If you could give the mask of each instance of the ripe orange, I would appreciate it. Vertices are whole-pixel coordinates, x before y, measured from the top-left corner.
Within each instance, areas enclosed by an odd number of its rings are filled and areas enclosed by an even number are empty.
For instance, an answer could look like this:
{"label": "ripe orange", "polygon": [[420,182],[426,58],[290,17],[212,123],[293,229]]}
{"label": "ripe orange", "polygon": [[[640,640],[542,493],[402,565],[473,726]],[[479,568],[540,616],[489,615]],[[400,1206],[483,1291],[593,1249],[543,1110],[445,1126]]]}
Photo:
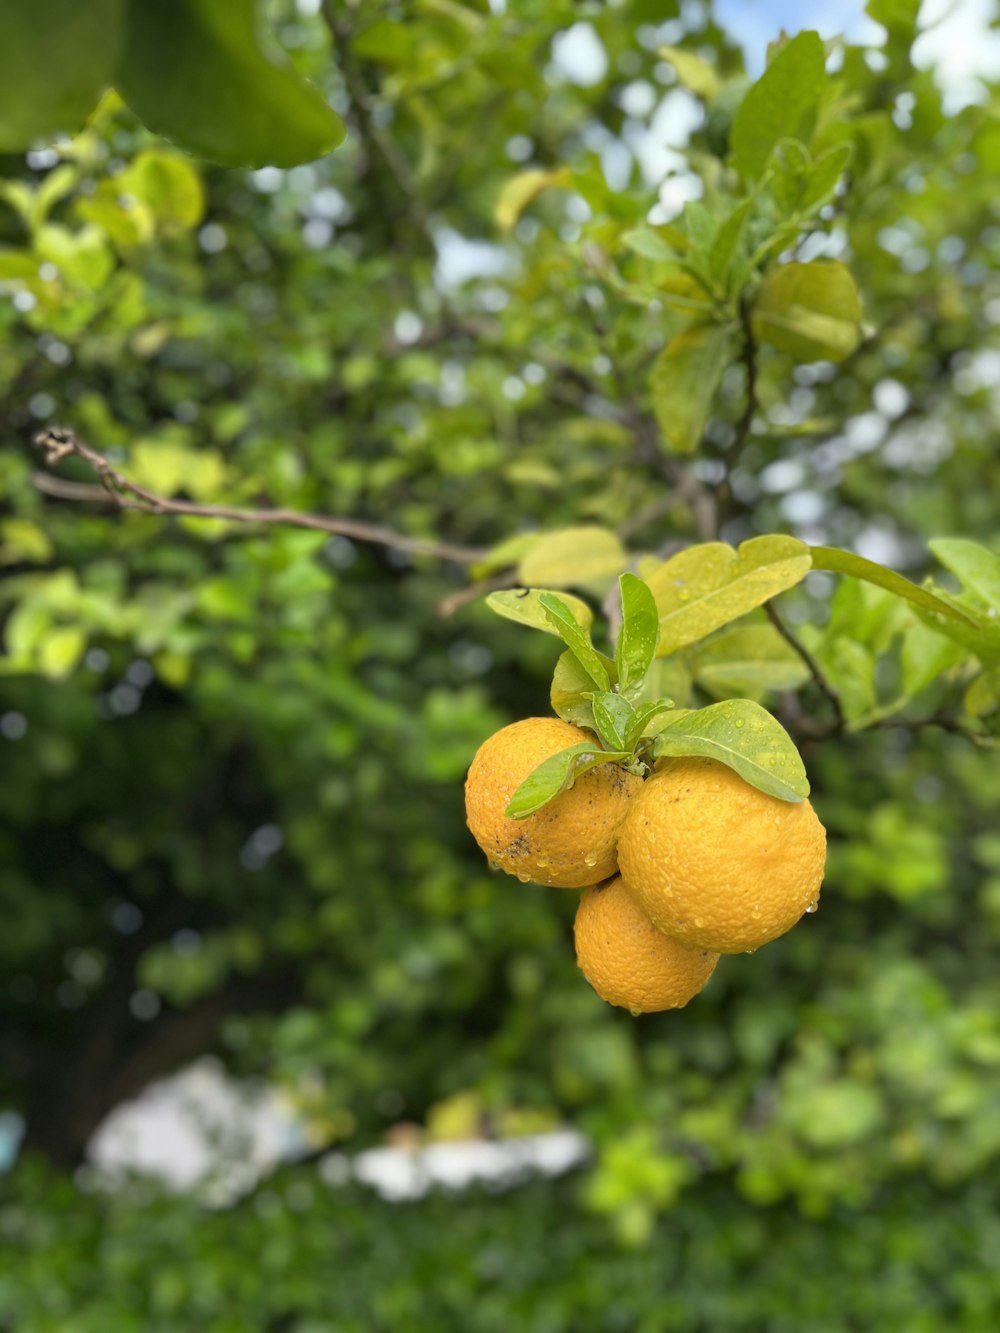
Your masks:
{"label": "ripe orange", "polygon": [[807,910],[815,910],[825,865],[826,833],[808,801],[787,803],[759,791],[726,766],[703,757],[668,760],[646,783],[631,804],[618,846],[622,879],[637,904],[659,928],[683,944],[727,954],[752,951],[787,932]]}
{"label": "ripe orange", "polygon": [[[610,762],[580,775],[572,787],[534,814],[520,820],[509,820],[504,812],[516,788],[543,761],[568,747],[593,739],[585,731],[555,718],[529,718],[504,727],[483,743],[472,761],[465,787],[467,823],[478,844],[493,864],[522,880],[563,887],[581,887],[598,882],[617,872],[616,841],[632,795],[642,786],[641,779]],[[595,754],[601,748],[594,739]]]}
{"label": "ripe orange", "polygon": [[705,986],[717,963],[718,953],[688,949],[657,929],[629,895],[619,877],[586,890],[582,896],[575,918],[574,932],[578,965],[598,995],[608,1003],[628,1008],[634,1015],[682,1007]]}

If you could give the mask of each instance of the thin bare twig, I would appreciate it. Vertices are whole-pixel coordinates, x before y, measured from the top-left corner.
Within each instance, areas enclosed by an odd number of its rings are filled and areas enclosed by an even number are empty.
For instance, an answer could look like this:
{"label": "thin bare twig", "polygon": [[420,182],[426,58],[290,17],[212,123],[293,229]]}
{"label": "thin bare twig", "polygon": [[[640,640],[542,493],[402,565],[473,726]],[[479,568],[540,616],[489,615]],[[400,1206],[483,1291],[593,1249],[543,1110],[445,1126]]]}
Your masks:
{"label": "thin bare twig", "polygon": [[507,571],[467,585],[457,590],[440,601],[436,608],[437,614],[443,618],[447,618],[466,605],[492,592],[511,587],[516,578],[512,570]]}
{"label": "thin bare twig", "polygon": [[787,626],[771,602],[767,602],[763,605],[765,612],[779,634],[794,650],[804,663],[817,687],[829,702],[834,714],[836,732],[845,731],[847,721],[839,694],[829,682],[816,659]]}
{"label": "thin bare twig", "polygon": [[427,555],[462,565],[474,564],[485,556],[485,549],[460,546],[441,541],[408,536],[382,526],[351,518],[322,515],[277,508],[250,508],[213,504],[201,504],[161,496],[132,481],[114,467],[106,457],[80,441],[71,429],[53,426],[39,433],[34,440],[48,466],[53,466],[72,456],[89,464],[97,474],[100,485],[89,485],[36,473],[35,484],[43,493],[68,500],[109,504],[119,509],[169,516],[224,519],[239,522],[295,526],[347,537],[363,543],[383,546],[419,555]]}

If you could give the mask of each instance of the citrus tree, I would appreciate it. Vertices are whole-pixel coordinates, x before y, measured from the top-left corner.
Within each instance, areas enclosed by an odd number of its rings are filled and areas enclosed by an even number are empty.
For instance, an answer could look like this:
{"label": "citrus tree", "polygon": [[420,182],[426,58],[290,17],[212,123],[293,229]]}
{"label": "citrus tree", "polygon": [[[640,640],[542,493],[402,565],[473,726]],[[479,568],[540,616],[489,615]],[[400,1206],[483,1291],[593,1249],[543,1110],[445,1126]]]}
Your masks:
{"label": "citrus tree", "polygon": [[[0,19],[0,242],[4,618],[0,864],[3,1094],[24,1135],[0,1229],[16,1260],[0,1275],[0,1324],[14,1328],[399,1328],[401,1322],[551,1328],[842,1328],[883,1302],[882,1327],[921,1328],[914,1292],[959,1329],[988,1327],[1000,1304],[988,1267],[1000,1043],[996,970],[1000,595],[992,424],[998,301],[994,173],[1000,152],[996,92],[948,113],[933,70],[913,64],[918,5],[870,0],[881,44],[778,34],[756,72],[704,6],[551,2],[231,5],[35,1]],[[412,1216],[318,1184],[306,1164],[221,1215],[147,1189],[91,1194],[77,1169],[103,1117],[154,1080],[206,1052],[288,1089],[318,1150],[371,1143],[404,1118],[429,1137],[581,1125],[596,1144],[592,1168],[557,1189],[480,1202],[467,1246],[440,1198]],[[627,813],[598,847],[582,801],[603,784],[639,811],[678,770],[730,785],[751,828],[816,812],[830,836],[819,914],[814,854],[786,925],[696,947],[688,989],[619,990],[644,939],[668,951],[681,925],[628,863]],[[484,740],[545,711],[555,744],[485,788],[485,820],[529,828],[578,802],[545,866],[512,838],[485,850],[526,884],[491,875],[463,823],[461,782]],[[603,1003],[579,977],[568,940],[578,903],[577,948],[593,986],[626,1010],[671,1007],[712,979],[683,1013],[637,1018]],[[715,864],[731,833],[697,801],[688,839]],[[429,1234],[444,1234],[454,1282],[421,1281]],[[350,1275],[338,1300],[328,1284],[331,1227]],[[577,888],[624,873],[611,889],[551,893],[572,856]],[[974,1244],[953,1244],[957,1218],[974,1218]],[[240,1246],[265,1254],[258,1272],[241,1271]],[[552,1229],[569,1214],[566,1249],[552,1252]]]}

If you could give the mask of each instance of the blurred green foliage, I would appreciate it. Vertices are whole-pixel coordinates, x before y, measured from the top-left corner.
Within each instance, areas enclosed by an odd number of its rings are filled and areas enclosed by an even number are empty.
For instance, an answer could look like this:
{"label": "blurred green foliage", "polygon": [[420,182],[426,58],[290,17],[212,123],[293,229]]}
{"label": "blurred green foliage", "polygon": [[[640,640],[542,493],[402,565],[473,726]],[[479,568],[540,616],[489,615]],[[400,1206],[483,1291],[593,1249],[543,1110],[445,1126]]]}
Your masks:
{"label": "blurred green foliage", "polygon": [[[876,589],[815,573],[782,601],[856,721],[904,698],[918,707],[889,727],[810,740],[828,705],[769,635],[681,655],[662,664],[661,693],[708,703],[740,669],[796,731],[832,846],[820,913],[752,958],[731,958],[689,1010],[637,1021],[600,1003],[575,971],[569,933],[575,897],[491,877],[464,829],[460,783],[475,746],[505,720],[543,711],[558,647],[467,603],[442,616],[469,574],[443,561],[308,532],[153,517],[56,499],[33,486],[32,430],[62,420],[144,486],[208,503],[266,504],[372,520],[410,534],[488,549],[520,532],[597,524],[662,557],[709,535],[692,480],[713,494],[718,533],[732,544],[772,531],[882,555],[917,581],[932,568],[929,539],[966,536],[996,551],[995,370],[1000,322],[996,204],[1000,92],[948,116],[931,73],[911,65],[912,5],[870,6],[889,31],[884,54],[844,45],[811,163],[788,157],[796,259],[844,262],[864,302],[860,342],[811,293],[794,336],[761,337],[754,432],[740,439],[746,375],[723,361],[693,461],[648,434],[671,382],[652,368],[687,325],[693,278],[658,269],[682,228],[647,221],[656,188],[614,144],[633,141],[675,79],[711,97],[688,150],[709,213],[725,193],[729,132],[755,172],[737,111],[747,84],[735,44],[699,7],[528,0],[507,7],[422,0],[412,7],[328,5],[333,24],[275,5],[277,38],[348,119],[351,135],[335,155],[290,170],[228,171],[199,165],[145,130],[110,96],[78,138],[1,161],[0,324],[3,670],[0,680],[0,1097],[24,1116],[27,1146],[0,1199],[0,1327],[22,1330],[548,1329],[989,1329],[1000,1319],[995,1186],[1000,1150],[1000,858],[995,830],[1000,774],[992,754],[922,719],[996,712],[995,659],[971,683],[953,670],[962,650]],[[216,1213],[139,1184],[107,1198],[72,1173],[102,1116],[153,1079],[212,1049],[236,1072],[285,1083],[328,1144],[371,1145],[402,1117],[426,1125],[446,1100],[472,1092],[492,1122],[570,1121],[593,1137],[596,1161],[578,1179],[501,1194],[392,1207],[359,1190],[329,1190],[306,1165]],[[553,71],[553,40],[584,15],[608,57],[592,84]],[[939,581],[986,618],[989,598],[957,543],[935,550]],[[852,158],[838,198],[819,161],[846,141]],[[828,360],[798,364],[822,327]],[[712,61],[706,69],[660,53],[663,44]],[[723,282],[711,327],[733,315]]]}
{"label": "blurred green foliage", "polygon": [[[507,1193],[437,1194],[417,1203],[388,1204],[352,1186],[333,1187],[284,1171],[236,1210],[206,1214],[139,1184],[114,1198],[79,1196],[39,1174],[22,1182],[21,1204],[4,1218],[13,1265],[0,1276],[0,1305],[15,1326],[43,1333],[208,1329],[221,1333],[294,1328],[305,1333],[394,1333],[399,1329],[467,1328],[472,1333],[561,1333],[566,1329],[624,1333],[698,1333],[707,1328],[770,1333],[848,1333],[873,1326],[895,1333],[979,1332],[992,1326],[998,1304],[993,1260],[1000,1235],[993,1191],[982,1181],[958,1194],[908,1182],[868,1212],[845,1210],[821,1222],[804,1219],[789,1205],[754,1206],[717,1181],[706,1181],[653,1230],[645,1247],[631,1250],[608,1244],[605,1223],[582,1209],[573,1182],[529,1183]],[[61,1205],[73,1218],[72,1229],[51,1226],[52,1210]]]}

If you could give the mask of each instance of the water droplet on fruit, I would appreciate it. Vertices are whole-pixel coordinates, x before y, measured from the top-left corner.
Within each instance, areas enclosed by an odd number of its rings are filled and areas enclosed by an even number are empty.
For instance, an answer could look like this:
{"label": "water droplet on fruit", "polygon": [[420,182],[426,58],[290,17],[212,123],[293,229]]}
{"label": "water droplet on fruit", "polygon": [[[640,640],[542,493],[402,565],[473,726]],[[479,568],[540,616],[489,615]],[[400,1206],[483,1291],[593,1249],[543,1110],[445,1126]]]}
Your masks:
{"label": "water droplet on fruit", "polygon": [[584,858],[584,863],[587,867],[592,868],[597,864],[599,858],[595,853],[589,853]]}
{"label": "water droplet on fruit", "polygon": [[517,878],[521,883],[526,883],[530,882],[531,878],[528,874],[518,874]]}
{"label": "water droplet on fruit", "polygon": [[696,929],[700,929],[704,927],[705,923],[703,918],[699,918],[695,917],[693,923]]}
{"label": "water droplet on fruit", "polygon": [[630,1007],[629,1010],[630,1016],[637,1017],[641,1016],[643,1011],[641,1009],[637,1008]]}
{"label": "water droplet on fruit", "polygon": [[759,919],[761,915],[761,908],[759,902],[754,905],[752,910],[751,915],[754,919]]}
{"label": "water droplet on fruit", "polygon": [[812,914],[818,911],[818,902],[819,901],[815,900],[808,904],[805,910],[807,914]]}
{"label": "water droplet on fruit", "polygon": [[746,949],[745,952],[746,954],[751,955],[757,952],[757,948]]}

